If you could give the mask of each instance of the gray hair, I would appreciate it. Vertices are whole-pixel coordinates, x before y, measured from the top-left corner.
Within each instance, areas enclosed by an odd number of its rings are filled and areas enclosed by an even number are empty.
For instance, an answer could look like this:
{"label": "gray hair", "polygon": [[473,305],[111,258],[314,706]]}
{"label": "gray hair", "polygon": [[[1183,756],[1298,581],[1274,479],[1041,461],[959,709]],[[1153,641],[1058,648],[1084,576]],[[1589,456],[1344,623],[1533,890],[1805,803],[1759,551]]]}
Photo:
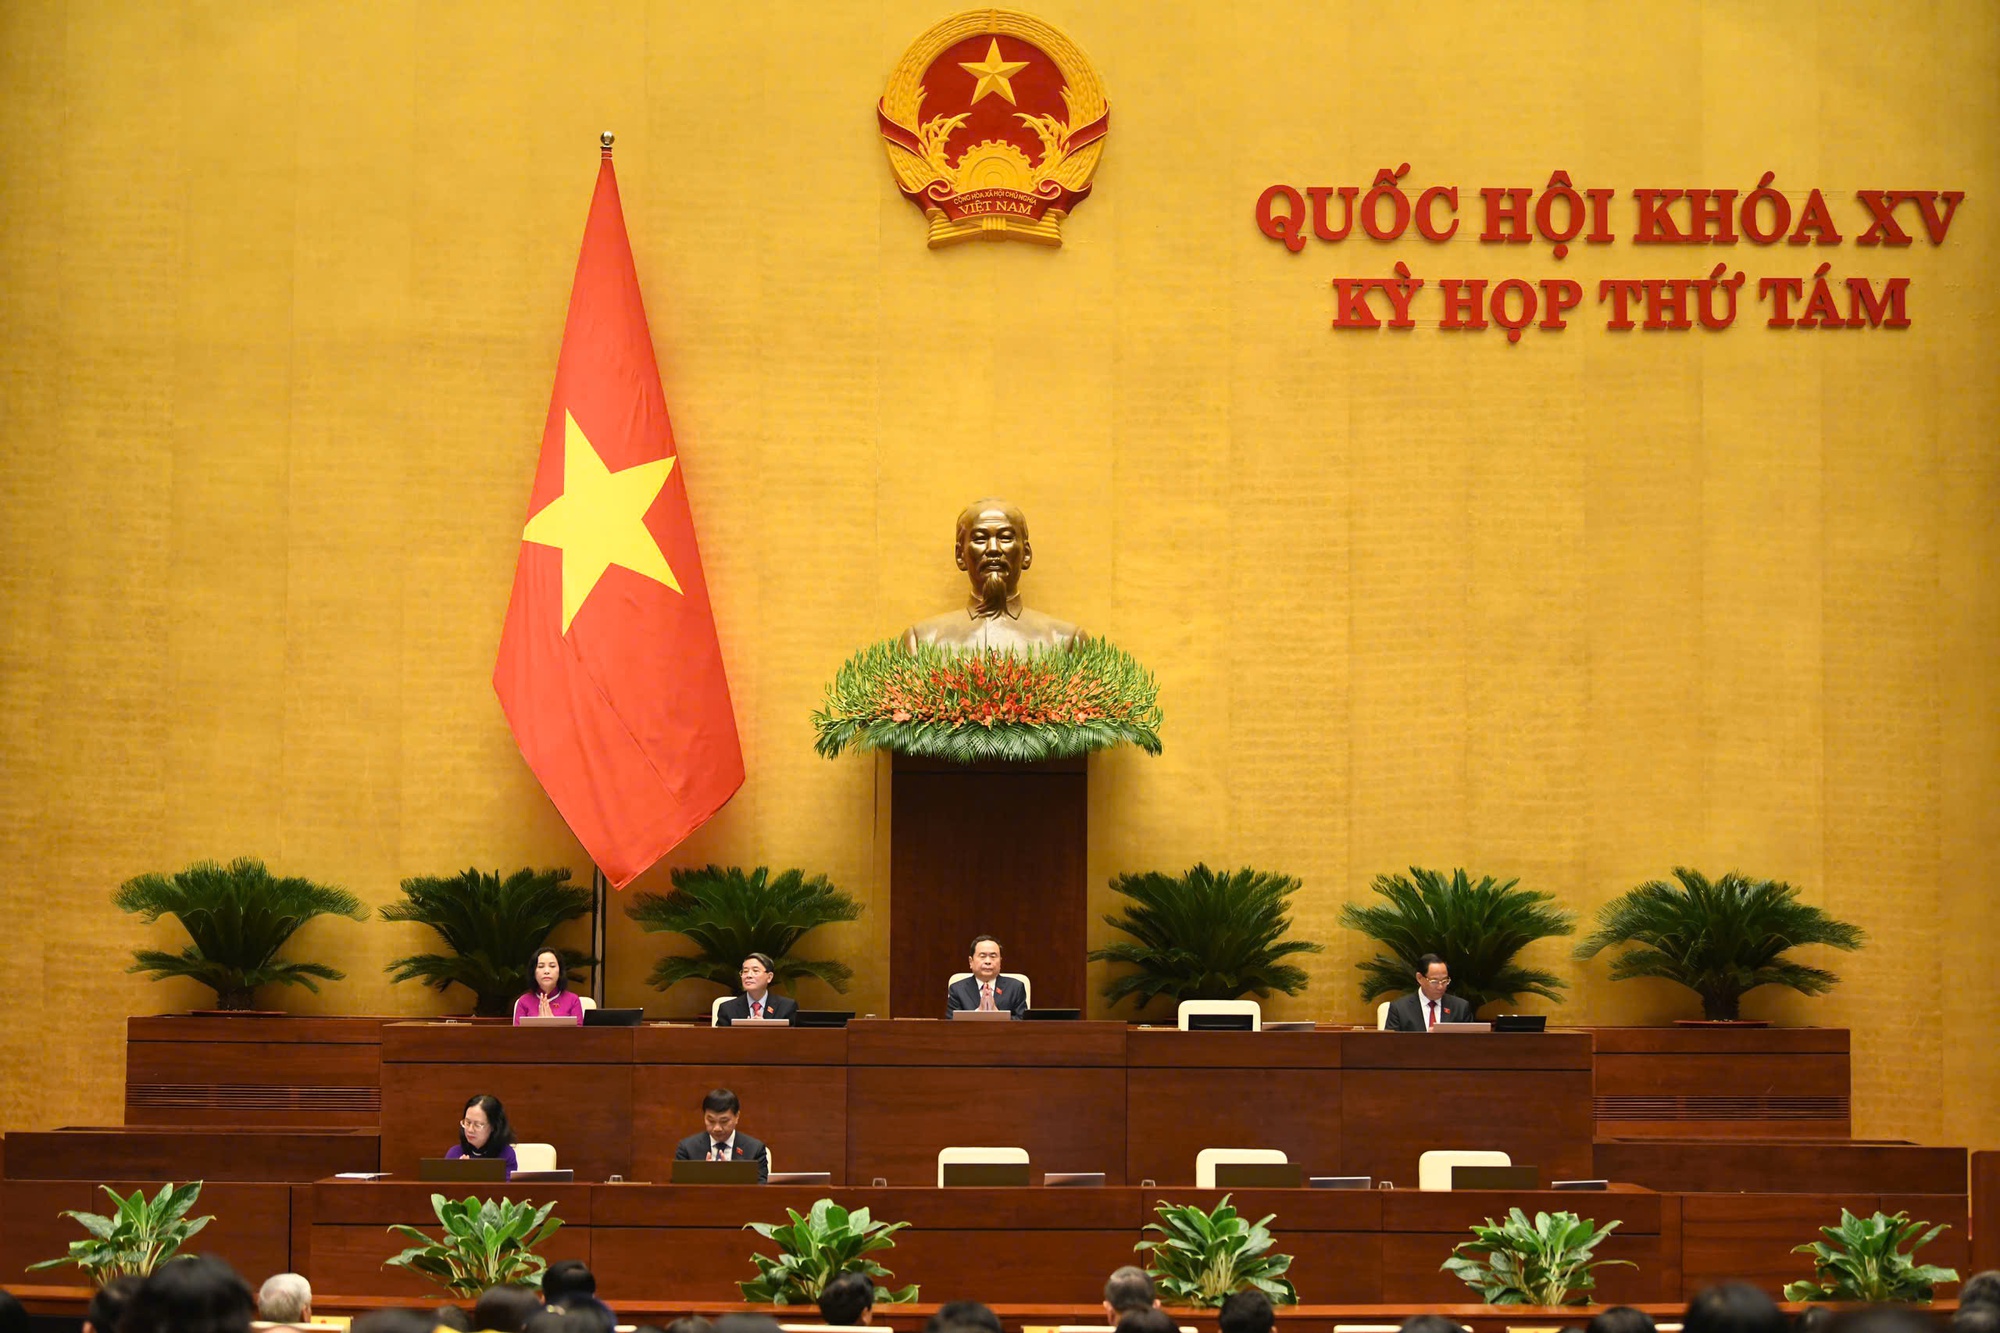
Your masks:
{"label": "gray hair", "polygon": [[287,1272],[273,1275],[264,1282],[257,1296],[258,1317],[262,1320],[279,1323],[290,1323],[302,1320],[310,1306],[312,1295],[308,1280],[300,1274]]}
{"label": "gray hair", "polygon": [[1128,1264],[1114,1271],[1105,1284],[1104,1300],[1118,1314],[1140,1310],[1151,1310],[1156,1300],[1155,1287],[1149,1275],[1142,1269]]}

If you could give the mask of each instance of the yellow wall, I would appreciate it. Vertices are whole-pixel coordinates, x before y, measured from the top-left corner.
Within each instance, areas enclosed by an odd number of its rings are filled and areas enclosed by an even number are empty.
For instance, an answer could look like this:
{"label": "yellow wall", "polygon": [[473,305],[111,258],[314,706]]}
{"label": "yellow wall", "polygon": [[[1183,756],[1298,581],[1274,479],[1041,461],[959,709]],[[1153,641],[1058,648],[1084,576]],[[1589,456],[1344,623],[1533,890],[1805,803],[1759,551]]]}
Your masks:
{"label": "yellow wall", "polygon": [[[750,781],[680,858],[815,867],[868,900],[870,913],[820,942],[858,965],[857,1006],[885,1004],[886,854],[878,764],[814,757],[806,716],[848,652],[954,600],[950,519],[976,493],[1012,495],[1033,520],[1031,601],[1109,635],[1157,669],[1168,719],[1166,755],[1093,761],[1090,870],[1102,910],[1117,871],[1251,862],[1304,877],[1298,929],[1330,946],[1283,1015],[1356,1016],[1355,940],[1334,919],[1376,873],[1418,863],[1517,876],[1583,910],[1679,862],[1786,877],[1872,935],[1828,1000],[1753,996],[1751,1013],[1854,1027],[1856,1132],[2000,1147],[2000,992],[1983,979],[2000,946],[1990,811],[1999,792],[1995,270],[2000,30],[1990,4],[1041,4],[1100,67],[1114,112],[1103,168],[1060,253],[1011,244],[932,253],[884,163],[871,108],[902,48],[950,7],[936,3],[18,3],[0,6],[0,506],[0,821],[9,1021],[0,1026],[0,1128],[117,1120],[124,1015],[192,1005],[200,992],[123,976],[129,948],[174,937],[113,913],[107,893],[130,874],[247,853],[386,902],[403,874],[583,860],[517,756],[488,683],[601,129],[616,128],[621,181],[736,694]],[[1542,184],[1554,168],[1617,191],[1623,236],[1634,186],[1823,187],[1849,236],[1834,273],[1914,278],[1907,332],[1778,333],[1757,312],[1726,334],[1612,335],[1591,299],[1564,335],[1332,334],[1327,280],[1408,261],[1420,275],[1698,276],[1715,255],[1614,244],[1554,262],[1544,247],[1274,247],[1250,220],[1263,185],[1360,183],[1404,160],[1417,184]],[[351,974],[301,1010],[431,1012],[440,1001],[384,982],[383,961],[420,943],[410,928],[330,922],[300,940]],[[1947,245],[1892,252],[1854,248],[1857,187],[1965,189]],[[1575,981],[1568,1021],[1651,1022],[1690,1012],[1685,995],[1570,962],[1554,944],[1533,953]],[[615,992],[634,1001],[657,945],[619,922]],[[1820,256],[1743,247],[1722,257],[1756,275],[1807,273]]]}

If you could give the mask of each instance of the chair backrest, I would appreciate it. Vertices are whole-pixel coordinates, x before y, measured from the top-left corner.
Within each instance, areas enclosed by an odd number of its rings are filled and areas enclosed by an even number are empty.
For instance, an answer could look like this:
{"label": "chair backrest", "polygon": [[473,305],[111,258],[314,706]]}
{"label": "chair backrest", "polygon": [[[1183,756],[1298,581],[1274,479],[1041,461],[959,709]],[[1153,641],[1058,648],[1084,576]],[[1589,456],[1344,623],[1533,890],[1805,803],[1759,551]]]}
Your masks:
{"label": "chair backrest", "polygon": [[1217,1164],[1284,1164],[1289,1160],[1283,1150],[1254,1148],[1205,1148],[1197,1152],[1195,1172],[1196,1176],[1195,1187],[1202,1189],[1216,1189],[1215,1177]]}
{"label": "chair backrest", "polygon": [[587,1011],[597,1008],[596,1000],[589,996],[579,996],[579,1000],[581,1008]]}
{"label": "chair backrest", "polygon": [[1376,1013],[1376,1024],[1377,1030],[1387,1030],[1387,1018],[1392,1001],[1384,1000],[1378,1005]]}
{"label": "chair backrest", "polygon": [[1451,1191],[1451,1169],[1456,1166],[1512,1166],[1510,1155],[1498,1150],[1433,1150],[1422,1153],[1419,1160],[1419,1189],[1430,1191]]}
{"label": "chair backrest", "polygon": [[720,1027],[720,1012],[723,1005],[736,996],[732,995],[723,995],[715,998],[711,1006],[711,1027]]}
{"label": "chair backrest", "polygon": [[[1001,976],[1019,981],[1023,985],[1026,1005],[1032,1008],[1032,984],[1029,975],[1009,972],[1001,972]],[[948,986],[957,984],[959,981],[971,978],[973,974],[969,972],[961,971],[952,974],[948,982]]]}
{"label": "chair backrest", "polygon": [[553,1145],[545,1143],[518,1143],[514,1145],[518,1169],[522,1171],[551,1171],[557,1169],[557,1153]]}
{"label": "chair backrest", "polygon": [[1027,1164],[1031,1161],[1028,1151],[1020,1147],[951,1146],[941,1149],[938,1154],[938,1188],[944,1188],[944,1169],[947,1164]]}
{"label": "chair backrest", "polygon": [[1189,1015],[1248,1015],[1251,1019],[1251,1031],[1261,1031],[1261,1006],[1258,1001],[1239,999],[1235,1000],[1184,1000],[1180,1002],[1178,1012],[1178,1024],[1181,1031],[1189,1030]]}

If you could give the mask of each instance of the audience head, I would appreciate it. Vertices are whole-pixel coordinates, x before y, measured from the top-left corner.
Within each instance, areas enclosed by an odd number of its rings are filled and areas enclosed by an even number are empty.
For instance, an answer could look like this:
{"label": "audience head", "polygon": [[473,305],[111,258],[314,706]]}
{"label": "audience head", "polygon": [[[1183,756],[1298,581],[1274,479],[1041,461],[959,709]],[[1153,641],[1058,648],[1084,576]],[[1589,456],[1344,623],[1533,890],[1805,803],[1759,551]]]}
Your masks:
{"label": "audience head", "polygon": [[120,1333],[247,1333],[255,1314],[255,1304],[248,1286],[225,1261],[208,1257],[176,1258],[156,1268],[131,1295],[120,1323]]}
{"label": "audience head", "polygon": [[523,1333],[611,1333],[610,1325],[591,1308],[580,1305],[573,1307],[548,1306],[528,1318],[523,1326]]}
{"label": "audience head", "polygon": [[854,1325],[866,1322],[875,1300],[874,1284],[866,1273],[848,1272],[839,1275],[826,1285],[817,1301],[824,1322],[835,1325]]}
{"label": "audience head", "polygon": [[1106,1281],[1104,1288],[1104,1304],[1108,1321],[1114,1323],[1126,1312],[1154,1308],[1158,1303],[1155,1288],[1151,1278],[1143,1269],[1133,1265],[1126,1265],[1115,1270]]}
{"label": "audience head", "polygon": [[535,1289],[517,1285],[504,1285],[489,1288],[481,1294],[470,1315],[474,1330],[491,1330],[495,1333],[522,1333],[528,1319],[541,1311],[541,1301]]}
{"label": "audience head", "polygon": [[472,1325],[469,1317],[462,1307],[452,1304],[444,1304],[430,1312],[435,1327],[452,1329],[457,1333],[472,1333]]}
{"label": "audience head", "polygon": [[563,993],[567,987],[561,955],[556,949],[544,947],[536,950],[531,957],[529,971],[529,994],[546,993],[553,996]]}
{"label": "audience head", "polygon": [[1830,1333],[1934,1333],[1934,1326],[1930,1319],[1908,1308],[1884,1305],[1851,1309],[1834,1314],[1826,1326]]}
{"label": "audience head", "polygon": [[28,1333],[30,1326],[29,1317],[17,1298],[0,1288],[0,1333]]}
{"label": "audience head", "polygon": [[2000,1269],[1989,1269],[1975,1274],[1963,1282],[1959,1294],[1960,1307],[1979,1304],[2000,1306]]}
{"label": "audience head", "polygon": [[437,1324],[431,1312],[408,1308],[392,1308],[367,1312],[354,1318],[350,1333],[431,1333]]}
{"label": "audience head", "polygon": [[984,1330],[988,1333],[1004,1333],[998,1317],[988,1306],[976,1301],[955,1301],[942,1304],[926,1323],[924,1333],[943,1333],[948,1329],[963,1330],[967,1333],[977,1330]]}
{"label": "audience head", "polygon": [[712,1333],[712,1326],[707,1319],[697,1316],[690,1316],[674,1320],[663,1329],[647,1325],[638,1326],[634,1333]]}
{"label": "audience head", "polygon": [[576,1297],[595,1298],[597,1282],[587,1264],[580,1260],[558,1260],[548,1265],[543,1275],[541,1288],[545,1302],[550,1305],[567,1306]]}
{"label": "audience head", "polygon": [[515,1141],[501,1101],[489,1094],[476,1094],[467,1100],[462,1113],[460,1148],[463,1154],[477,1156],[498,1156]]}
{"label": "audience head", "polygon": [[1261,1290],[1251,1288],[1232,1293],[1224,1299],[1217,1314],[1221,1333],[1272,1333],[1275,1322],[1275,1312],[1268,1298]]}
{"label": "audience head", "polygon": [[1809,1305],[1795,1316],[1792,1322],[1792,1333],[1824,1333],[1833,1312],[1822,1306]]}
{"label": "audience head", "polygon": [[258,1319],[278,1323],[293,1323],[309,1319],[312,1294],[308,1280],[299,1274],[287,1272],[273,1275],[264,1282],[258,1293],[256,1300]]}
{"label": "audience head", "polygon": [[1728,1282],[1706,1288],[1691,1301],[1684,1316],[1684,1333],[1788,1333],[1788,1321],[1770,1297],[1762,1290],[1746,1282]]}
{"label": "audience head", "polygon": [[1442,1316],[1431,1314],[1421,1314],[1405,1319],[1400,1326],[1400,1333],[1466,1333],[1461,1326]]}
{"label": "audience head", "polygon": [[113,1279],[91,1297],[82,1325],[82,1333],[117,1333],[126,1307],[142,1280],[134,1276],[124,1275]]}
{"label": "audience head", "polygon": [[1950,1323],[1950,1333],[2000,1333],[2000,1306],[1982,1302],[1976,1302],[1971,1304],[1962,1304]]}
{"label": "audience head", "polygon": [[1586,1326],[1585,1333],[1656,1333],[1653,1319],[1644,1312],[1628,1306],[1617,1306],[1602,1310],[1592,1318]]}
{"label": "audience head", "polygon": [[1178,1333],[1178,1329],[1172,1317],[1162,1310],[1153,1308],[1126,1312],[1119,1317],[1116,1327],[1119,1333]]}

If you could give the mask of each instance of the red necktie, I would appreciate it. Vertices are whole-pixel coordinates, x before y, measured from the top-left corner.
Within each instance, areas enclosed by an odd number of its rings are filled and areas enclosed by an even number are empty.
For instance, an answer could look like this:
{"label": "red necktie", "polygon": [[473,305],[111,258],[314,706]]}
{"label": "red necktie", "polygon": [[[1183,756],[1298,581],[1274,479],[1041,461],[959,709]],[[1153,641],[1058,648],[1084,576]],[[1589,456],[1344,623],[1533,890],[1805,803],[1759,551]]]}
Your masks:
{"label": "red necktie", "polygon": [[761,1019],[763,1003],[761,1000],[753,1000],[750,1005],[750,1017],[753,1019]]}
{"label": "red necktie", "polygon": [[1437,1003],[1434,1001],[1427,1001],[1430,1011],[1428,1027],[1434,1028],[1437,1023]]}

